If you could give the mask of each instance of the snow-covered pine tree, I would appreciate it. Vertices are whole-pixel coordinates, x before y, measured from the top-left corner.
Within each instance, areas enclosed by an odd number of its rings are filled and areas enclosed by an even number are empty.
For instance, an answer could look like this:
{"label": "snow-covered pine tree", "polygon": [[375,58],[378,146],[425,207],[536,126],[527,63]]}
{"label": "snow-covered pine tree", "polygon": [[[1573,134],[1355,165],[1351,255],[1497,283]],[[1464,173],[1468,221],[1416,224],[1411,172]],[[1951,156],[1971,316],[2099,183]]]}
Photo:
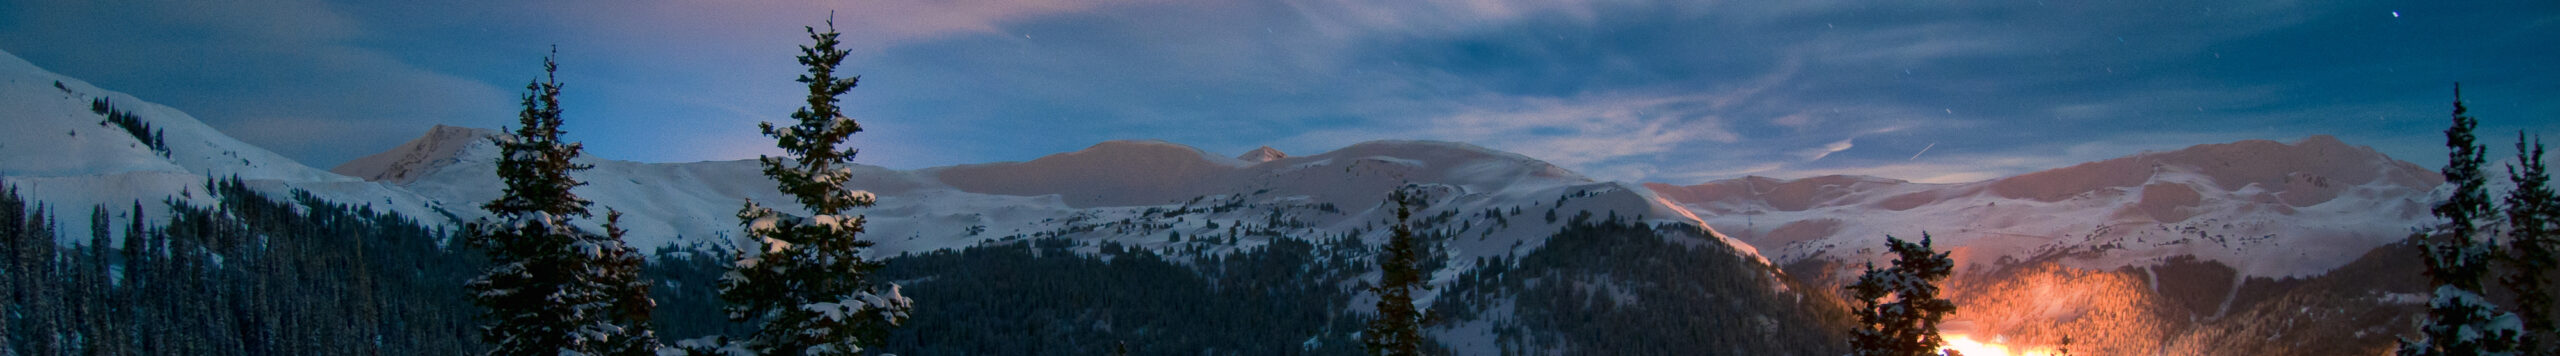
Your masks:
{"label": "snow-covered pine tree", "polygon": [[2397,352],[2401,355],[2515,355],[2522,325],[2514,315],[2497,310],[2481,293],[2483,277],[2487,275],[2493,246],[2477,241],[2480,229],[2476,222],[2493,210],[2485,191],[2486,179],[2480,168],[2486,148],[2476,143],[2472,133],[2478,120],[2467,115],[2456,85],[2452,127],[2444,131],[2451,151],[2448,162],[2441,172],[2447,181],[2456,185],[2453,195],[2433,209],[2434,215],[2447,221],[2432,233],[2412,237],[2419,240],[2429,276],[2436,287],[2427,321],[2421,326],[2422,340],[2403,339]]}
{"label": "snow-covered pine tree", "polygon": [[657,304],[649,295],[650,280],[641,276],[646,267],[643,254],[622,242],[628,231],[622,228],[619,222],[622,213],[609,207],[605,222],[601,226],[605,233],[600,240],[593,234],[581,235],[600,248],[591,249],[596,253],[591,261],[595,266],[587,271],[595,273],[588,281],[592,288],[605,290],[612,303],[608,311],[621,331],[610,338],[603,348],[603,355],[657,355],[663,347],[650,326],[650,316]]}
{"label": "snow-covered pine tree", "polygon": [[1423,273],[1419,269],[1419,243],[1410,225],[1411,209],[1419,197],[1408,187],[1392,192],[1388,198],[1396,207],[1396,224],[1392,226],[1390,237],[1374,258],[1382,273],[1378,284],[1369,289],[1380,298],[1375,305],[1375,316],[1361,335],[1362,341],[1371,355],[1421,355],[1426,341],[1421,329],[1426,321],[1426,312],[1415,307],[1412,292],[1429,287],[1423,285]]}
{"label": "snow-covered pine tree", "polygon": [[[839,97],[857,85],[858,77],[838,77],[835,71],[849,52],[839,48],[839,35],[830,19],[826,33],[803,27],[815,44],[802,46],[798,62],[809,68],[797,81],[808,85],[807,105],[791,115],[797,122],[787,128],[760,122],[762,134],[775,138],[788,157],[760,156],[763,173],[812,214],[806,217],[787,215],[749,200],[738,214],[752,248],[741,248],[739,258],[721,283],[721,296],[731,304],[726,309],[733,322],[762,321],[755,334],[722,346],[718,353],[772,355],[852,355],[881,342],[889,328],[904,322],[912,304],[893,283],[883,289],[869,277],[882,263],[862,257],[861,251],[874,243],[857,238],[863,230],[863,217],[846,214],[851,208],[872,206],[875,197],[868,192],[846,189],[843,185],[850,177],[850,160],[859,151],[843,146],[849,136],[862,130],[856,121],[840,113]],[[687,345],[697,352],[711,352],[699,344]]]}
{"label": "snow-covered pine tree", "polygon": [[[1887,236],[1889,250],[1897,257],[1887,269],[1876,269],[1871,263],[1855,283],[1846,287],[1852,297],[1861,303],[1854,311],[1858,320],[1858,328],[1852,331],[1851,347],[1855,356],[1909,356],[1936,355],[1945,342],[1938,333],[1938,324],[1944,315],[1952,313],[1956,307],[1951,301],[1939,297],[1940,289],[1936,284],[1951,275],[1953,264],[1947,253],[1932,251],[1932,239],[1925,231],[1921,241],[1914,243]],[[1891,296],[1892,302],[1883,301]]]}
{"label": "snow-covered pine tree", "polygon": [[588,202],[570,191],[583,184],[569,174],[590,167],[572,161],[581,154],[582,144],[561,141],[560,85],[556,80],[557,64],[547,55],[544,60],[545,78],[528,84],[515,134],[495,139],[500,151],[497,173],[505,183],[503,196],[482,206],[496,217],[465,226],[469,242],[491,257],[492,268],[466,284],[476,303],[487,309],[481,338],[494,346],[490,355],[652,355],[659,347],[645,320],[654,302],[647,298],[645,282],[639,276],[639,253],[622,243],[616,219],[608,218],[608,234],[599,235],[574,228],[571,219],[589,217]]}
{"label": "snow-covered pine tree", "polygon": [[2515,186],[2504,199],[2509,226],[2507,255],[2516,273],[2503,278],[2505,285],[2517,294],[2517,310],[2527,328],[2520,345],[2529,353],[2543,355],[2560,354],[2560,348],[2553,345],[2560,342],[2553,332],[2560,327],[2552,321],[2554,290],[2553,271],[2560,268],[2560,256],[2555,256],[2555,250],[2560,250],[2560,241],[2555,241],[2554,232],[2560,230],[2553,220],[2560,219],[2560,199],[2549,185],[2550,175],[2543,160],[2544,147],[2538,139],[2519,132],[2516,144],[2518,162],[2507,166],[2511,181]]}

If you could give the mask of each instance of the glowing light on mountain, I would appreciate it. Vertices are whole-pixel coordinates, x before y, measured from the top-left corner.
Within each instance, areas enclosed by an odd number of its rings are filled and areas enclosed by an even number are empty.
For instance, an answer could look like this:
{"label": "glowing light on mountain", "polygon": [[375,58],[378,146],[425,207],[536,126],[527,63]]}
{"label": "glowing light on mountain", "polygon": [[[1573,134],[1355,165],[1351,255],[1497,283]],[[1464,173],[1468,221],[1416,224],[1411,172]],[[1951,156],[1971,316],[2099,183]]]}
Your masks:
{"label": "glowing light on mountain", "polygon": [[1942,334],[1947,345],[1941,349],[1952,352],[1948,355],[1960,354],[1966,356],[2048,356],[2056,354],[2055,350],[2048,348],[2033,348],[2013,350],[2010,346],[1995,342],[1987,342],[1975,340],[1966,334]]}

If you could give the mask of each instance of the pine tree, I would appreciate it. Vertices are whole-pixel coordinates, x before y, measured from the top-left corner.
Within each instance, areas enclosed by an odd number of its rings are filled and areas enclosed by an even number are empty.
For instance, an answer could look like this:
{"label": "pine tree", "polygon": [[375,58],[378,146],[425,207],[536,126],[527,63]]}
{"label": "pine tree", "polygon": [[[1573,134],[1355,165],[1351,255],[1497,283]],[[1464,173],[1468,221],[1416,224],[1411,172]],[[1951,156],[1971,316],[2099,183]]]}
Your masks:
{"label": "pine tree", "polygon": [[[874,243],[857,238],[863,230],[863,217],[846,213],[849,209],[873,205],[874,195],[842,186],[850,177],[850,161],[859,151],[842,146],[851,135],[863,130],[857,122],[839,112],[839,97],[857,85],[858,77],[838,77],[835,71],[849,52],[839,48],[839,35],[830,19],[827,33],[803,27],[815,44],[802,47],[798,62],[809,68],[797,81],[808,85],[807,105],[791,115],[797,124],[779,128],[768,122],[758,124],[763,134],[774,139],[788,157],[759,157],[763,173],[812,214],[806,217],[787,215],[748,200],[738,215],[754,248],[741,248],[740,256],[721,284],[721,296],[731,304],[725,309],[734,322],[762,321],[761,327],[751,335],[724,346],[724,352],[770,355],[851,355],[880,344],[888,329],[904,322],[912,303],[891,283],[883,290],[869,277],[883,265],[860,254]],[[713,352],[700,345],[687,345],[696,352]]]}
{"label": "pine tree", "polygon": [[1378,295],[1375,319],[1371,320],[1360,338],[1371,355],[1421,355],[1426,341],[1421,328],[1426,322],[1427,311],[1416,309],[1412,294],[1415,290],[1429,288],[1423,285],[1423,273],[1418,269],[1420,244],[1409,225],[1411,208],[1419,197],[1408,188],[1392,192],[1388,198],[1396,207],[1397,224],[1392,227],[1390,238],[1375,258],[1381,272],[1380,282],[1369,290]]}
{"label": "pine tree", "polygon": [[557,64],[551,56],[546,56],[543,63],[545,77],[526,86],[528,93],[523,96],[518,127],[513,135],[492,139],[502,152],[495,170],[504,182],[504,193],[500,199],[484,204],[483,208],[495,214],[509,216],[549,217],[556,219],[590,216],[586,208],[593,203],[573,195],[571,189],[585,184],[570,176],[572,172],[588,169],[589,165],[574,163],[573,159],[582,154],[583,144],[560,142],[562,120],[558,97],[562,88],[556,79]]}
{"label": "pine tree", "polygon": [[588,203],[570,191],[584,184],[569,175],[590,166],[572,162],[582,151],[582,144],[561,141],[560,85],[556,80],[557,65],[548,55],[544,61],[545,78],[528,84],[515,135],[494,140],[500,151],[497,173],[506,184],[501,198],[483,205],[497,220],[482,220],[465,227],[471,244],[487,253],[494,266],[465,286],[475,292],[473,300],[487,310],[481,338],[494,345],[491,355],[654,355],[657,342],[645,323],[652,303],[646,296],[645,282],[639,278],[638,253],[621,243],[616,218],[609,215],[606,236],[577,230],[570,221],[589,216]]}
{"label": "pine tree", "polygon": [[2516,145],[2518,163],[2506,166],[2515,187],[2504,200],[2510,229],[2507,254],[2516,273],[2505,278],[2505,285],[2517,294],[2517,309],[2527,330],[2520,344],[2535,354],[2560,354],[2551,344],[2560,341],[2553,333],[2556,327],[2552,319],[2554,291],[2553,270],[2560,269],[2560,256],[2554,256],[2560,245],[2553,235],[2560,227],[2553,224],[2560,218],[2560,199],[2549,185],[2550,175],[2543,160],[2544,146],[2536,139],[2530,139],[2520,131]]}
{"label": "pine tree", "polygon": [[2475,241],[2481,230],[2475,222],[2491,211],[2492,206],[2485,192],[2486,179],[2480,168],[2485,156],[2485,147],[2477,144],[2472,133],[2478,121],[2467,115],[2456,85],[2452,127],[2444,131],[2451,151],[2447,165],[2440,171],[2447,181],[2456,185],[2453,195],[2433,209],[2436,216],[2446,220],[2432,235],[2413,236],[2421,242],[2428,274],[2436,288],[2430,304],[2430,314],[2421,329],[2424,340],[2402,339],[2398,355],[2514,355],[2521,324],[2514,315],[2496,310],[2481,294],[2483,277],[2487,275],[2491,246]]}
{"label": "pine tree", "polygon": [[24,274],[19,268],[18,248],[23,244],[18,224],[23,220],[23,200],[19,197],[15,188],[0,180],[0,291],[0,306],[0,356],[14,356],[20,338],[11,327],[16,321],[13,316],[20,310],[14,292],[22,289],[16,278]]}
{"label": "pine tree", "polygon": [[59,280],[55,262],[58,254],[54,230],[46,206],[39,203],[25,218],[18,252],[19,264],[18,287],[13,289],[19,298],[19,317],[24,321],[20,329],[24,334],[22,342],[26,354],[42,356],[63,354],[63,332],[60,322],[59,288],[63,283]]}
{"label": "pine tree", "polygon": [[149,231],[146,227],[142,204],[138,200],[133,203],[131,218],[119,252],[123,262],[123,282],[117,293],[121,303],[125,304],[126,313],[122,316],[126,322],[124,332],[131,336],[127,343],[127,350],[137,354],[152,354],[150,347],[150,327],[156,324],[145,318],[157,311],[153,307],[159,298],[152,298],[144,292],[146,287],[158,283],[153,279],[153,261],[155,256],[149,253]]}
{"label": "pine tree", "polygon": [[657,304],[649,295],[650,279],[640,276],[646,267],[643,255],[637,249],[621,243],[627,232],[619,222],[622,213],[609,207],[603,227],[605,236],[583,235],[590,238],[589,243],[599,246],[590,271],[597,274],[591,277],[593,288],[604,290],[611,302],[607,312],[615,315],[620,334],[613,336],[604,348],[604,355],[656,355],[662,347],[650,326],[650,316]]}
{"label": "pine tree", "polygon": [[1952,302],[1939,297],[1940,289],[1936,284],[1952,274],[1953,263],[1946,253],[1932,251],[1932,238],[1924,232],[1922,241],[1914,243],[1887,236],[1888,248],[1896,257],[1890,268],[1878,270],[1871,263],[1856,282],[1846,288],[1861,304],[1855,311],[1859,327],[1852,331],[1852,349],[1856,356],[1903,356],[1936,355],[1945,342],[1937,332],[1939,320],[1956,309]]}
{"label": "pine tree", "polygon": [[[141,257],[137,255],[144,250],[143,244],[148,240],[141,238],[147,231],[142,203],[137,200],[133,203],[129,223],[126,230],[126,234],[119,251],[127,264],[127,270],[133,269],[133,265]],[[127,280],[132,280],[134,273],[127,272]]]}
{"label": "pine tree", "polygon": [[101,205],[93,205],[92,220],[92,238],[78,265],[86,268],[79,271],[80,278],[74,288],[80,292],[75,303],[79,309],[76,321],[80,324],[84,353],[94,355],[121,354],[114,348],[121,341],[112,330],[119,324],[116,315],[123,304],[107,299],[112,286],[108,280],[112,242],[110,212]]}

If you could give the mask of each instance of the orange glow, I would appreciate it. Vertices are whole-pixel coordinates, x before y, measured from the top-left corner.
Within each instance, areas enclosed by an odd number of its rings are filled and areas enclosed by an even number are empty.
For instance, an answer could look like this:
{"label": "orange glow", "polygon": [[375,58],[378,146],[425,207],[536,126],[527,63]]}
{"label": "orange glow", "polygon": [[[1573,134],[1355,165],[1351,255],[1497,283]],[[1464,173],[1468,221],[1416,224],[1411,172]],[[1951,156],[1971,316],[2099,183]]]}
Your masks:
{"label": "orange glow", "polygon": [[2031,348],[2019,350],[2014,350],[2010,347],[1999,343],[1978,341],[1965,334],[1945,334],[1941,336],[1946,342],[1946,346],[1941,349],[1958,352],[1966,356],[2049,356],[2055,354],[2055,350],[2048,348]]}
{"label": "orange glow", "polygon": [[1941,334],[1949,343],[1947,348],[1975,356],[2002,355],[2050,355],[2068,336],[2070,350],[2079,355],[2138,355],[2186,353],[2163,350],[2160,340],[2168,340],[2176,322],[2155,316],[2168,306],[2151,291],[2141,275],[2121,272],[2081,270],[2047,264],[2019,267],[2001,280],[1961,279],[1950,280],[1948,297],[1960,306],[1939,325]]}

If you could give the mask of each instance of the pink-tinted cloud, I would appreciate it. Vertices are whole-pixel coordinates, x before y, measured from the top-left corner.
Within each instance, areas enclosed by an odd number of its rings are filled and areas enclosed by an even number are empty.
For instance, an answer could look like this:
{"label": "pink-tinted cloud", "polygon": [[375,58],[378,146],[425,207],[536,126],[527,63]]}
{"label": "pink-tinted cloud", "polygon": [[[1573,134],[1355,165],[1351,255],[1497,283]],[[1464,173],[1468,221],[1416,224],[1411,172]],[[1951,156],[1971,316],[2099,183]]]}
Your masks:
{"label": "pink-tinted cloud", "polygon": [[1043,0],[1021,1],[934,0],[816,1],[650,0],[638,1],[568,1],[535,3],[533,11],[559,15],[548,19],[562,22],[561,28],[576,33],[577,38],[612,43],[649,43],[688,48],[715,48],[749,45],[786,48],[803,41],[801,26],[820,26],[832,14],[837,28],[846,34],[847,46],[860,51],[875,51],[895,45],[958,35],[988,34],[1018,36],[1004,31],[1005,23],[1036,17],[1154,2],[1150,0]]}

